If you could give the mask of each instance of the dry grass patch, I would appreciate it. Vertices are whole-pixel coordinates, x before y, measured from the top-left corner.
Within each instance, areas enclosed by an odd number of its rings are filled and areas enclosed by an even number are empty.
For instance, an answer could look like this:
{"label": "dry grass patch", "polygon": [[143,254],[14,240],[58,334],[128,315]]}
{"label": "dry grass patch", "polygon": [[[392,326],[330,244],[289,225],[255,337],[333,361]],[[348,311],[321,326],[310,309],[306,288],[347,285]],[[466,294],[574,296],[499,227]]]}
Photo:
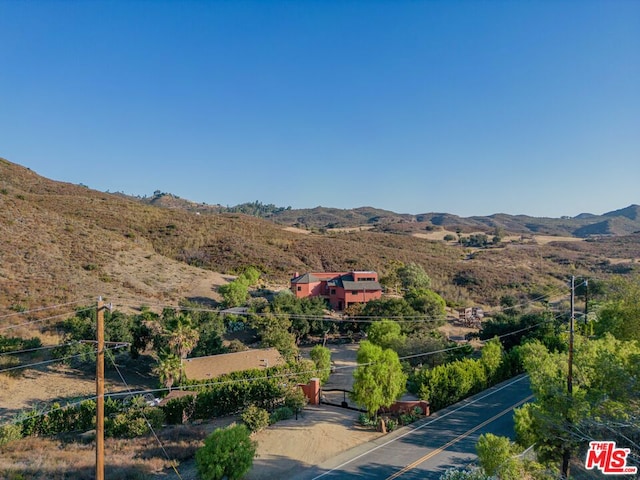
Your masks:
{"label": "dry grass patch", "polygon": [[540,245],[545,245],[552,242],[581,242],[585,240],[582,238],[571,237],[553,236],[539,235],[535,235],[533,238],[536,243]]}
{"label": "dry grass patch", "polygon": [[312,233],[308,230],[294,227],[284,227],[283,230],[286,231],[294,233],[304,234],[306,235]]}
{"label": "dry grass patch", "polygon": [[[95,447],[93,442],[65,442],[58,439],[26,438],[7,445],[0,450],[0,478],[7,479],[40,480],[91,480],[95,478]],[[204,427],[185,426],[169,427],[158,434],[164,451],[152,435],[135,439],[105,439],[105,477],[114,480],[145,479],[154,474],[159,474],[172,467],[173,461],[178,465],[183,461],[193,458],[206,435]],[[166,450],[169,459],[164,455]]]}

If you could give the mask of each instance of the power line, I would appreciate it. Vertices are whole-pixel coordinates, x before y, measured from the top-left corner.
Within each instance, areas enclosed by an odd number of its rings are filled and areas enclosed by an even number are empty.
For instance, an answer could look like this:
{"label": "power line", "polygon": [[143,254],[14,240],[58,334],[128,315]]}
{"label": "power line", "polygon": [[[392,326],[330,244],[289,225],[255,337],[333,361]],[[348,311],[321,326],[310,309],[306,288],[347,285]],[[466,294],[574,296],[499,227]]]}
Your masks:
{"label": "power line", "polygon": [[[180,480],[183,480],[177,468],[176,464],[177,462],[169,457],[168,453],[156,433],[153,427],[149,421],[143,410],[139,413],[141,413],[147,425],[151,431],[154,437],[158,443],[165,456],[170,463],[173,469]],[[121,380],[129,392],[131,390],[120,370],[114,360],[113,355],[109,352],[108,356],[111,362],[119,376]]]}
{"label": "power line", "polygon": [[[105,397],[115,398],[129,395],[134,396],[149,394],[154,394],[174,390],[187,390],[190,388],[203,388],[227,384],[249,381],[254,381],[292,377],[300,375],[315,373],[324,371],[354,369],[363,366],[372,365],[376,362],[370,362],[365,364],[347,365],[319,369],[315,368],[310,370],[267,376],[254,377],[247,379],[238,379],[187,385],[178,387],[140,390],[136,390],[132,391],[126,382],[123,380],[128,390],[125,392],[117,392],[105,394]],[[399,360],[405,360],[422,356],[428,356],[467,347],[469,343],[465,343],[457,346],[444,349],[399,357]],[[96,400],[94,395],[64,406],[59,406],[46,411],[41,412],[38,416],[44,416],[54,411],[78,405],[85,401],[92,400]],[[521,329],[498,336],[500,338],[531,329],[559,318],[559,316],[555,317]],[[9,424],[16,424],[20,422],[20,418],[6,424],[0,424],[0,427]],[[116,367],[120,376],[120,372]]]}
{"label": "power line", "polygon": [[86,308],[77,310],[70,312],[59,314],[23,323],[6,327],[0,328],[0,332],[8,330],[26,326],[47,321],[53,319],[65,316],[70,316],[79,313],[94,309],[97,307],[92,306]]}
{"label": "power line", "polygon": [[[414,315],[410,316],[402,315],[381,315],[359,316],[347,316],[340,318],[336,318],[322,315],[302,314],[295,314],[284,312],[228,312],[223,309],[216,309],[197,307],[174,306],[159,304],[154,304],[155,308],[170,309],[178,311],[215,313],[221,315],[231,315],[236,316],[281,317],[285,316],[290,319],[299,319],[303,320],[339,323],[374,323],[379,320],[384,319],[393,320],[399,323],[432,322],[439,322],[447,320],[447,316],[440,316]],[[535,303],[553,295],[554,291],[542,295],[524,303],[510,307],[503,307],[496,310],[488,311],[487,315],[518,307],[524,307]],[[115,306],[129,307],[133,307],[133,304],[121,303]],[[556,290],[561,291],[558,287]]]}
{"label": "power line", "polygon": [[[278,317],[286,317],[292,319],[304,319],[312,321],[318,321],[342,323],[372,323],[376,320],[383,319],[393,319],[399,322],[434,321],[439,321],[446,320],[446,317],[427,317],[426,315],[398,316],[383,315],[377,316],[356,316],[337,318],[330,317],[322,315],[302,314],[298,314],[283,312],[229,312],[224,309],[218,309],[172,306],[156,304],[157,308],[170,309],[178,311],[215,313],[221,315],[239,316]],[[120,303],[113,305],[124,307],[132,307],[131,304]]]}
{"label": "power line", "polygon": [[[86,355],[86,351],[82,353],[76,354],[44,361],[38,362],[22,365],[1,369],[0,373],[11,371],[24,368],[28,368],[38,366],[67,360],[84,356]],[[109,349],[114,349],[123,348],[127,344],[119,344]]]}
{"label": "power line", "polygon": [[84,353],[77,354],[53,359],[34,363],[23,365],[16,366],[3,369],[0,370],[0,373],[26,368],[38,366],[71,359],[79,357],[85,355]]}
{"label": "power line", "polygon": [[[360,364],[339,366],[322,369],[313,368],[315,369],[298,372],[292,372],[281,374],[231,380],[193,384],[177,387],[172,387],[173,390],[186,390],[190,388],[204,388],[219,385],[243,382],[248,381],[248,382],[268,379],[286,378],[301,375],[326,371],[337,370],[354,369],[363,366],[367,366],[375,364],[377,362],[369,362]],[[399,361],[424,356],[428,356],[455,350],[467,347],[470,343],[464,343],[457,346],[443,349],[415,354],[399,357]],[[157,393],[172,390],[168,388],[140,390],[126,393],[123,392],[105,395],[111,397],[123,396],[127,394],[136,395],[143,395],[149,393]],[[552,321],[558,317],[552,318],[521,329],[498,336],[500,338],[531,329]]]}
{"label": "power line", "polygon": [[26,310],[14,313],[2,315],[0,317],[2,319],[14,316],[23,315],[27,315],[33,313],[39,312],[52,309],[60,308],[80,303],[81,303],[87,300],[77,300],[79,301],[70,302],[62,304],[37,308],[29,310]]}
{"label": "power line", "polygon": [[[44,410],[36,415],[31,416],[30,418],[42,416],[45,416],[56,411],[61,410],[79,405],[86,401],[94,400],[97,398],[94,396],[90,397],[87,397],[80,400],[68,403],[64,405],[59,405],[48,410]],[[9,425],[17,424],[23,421],[22,412],[21,412],[10,422],[0,425],[0,428],[4,426]]]}
{"label": "power line", "polygon": [[[247,379],[227,380],[223,381],[194,384],[178,387],[173,387],[173,389],[184,390],[191,388],[204,388],[218,385],[248,381],[254,381],[278,378],[285,378],[324,371],[350,369],[358,368],[360,366],[371,365],[375,362],[371,362],[366,364],[351,365],[347,365],[332,367],[325,369],[315,369],[299,372],[291,372],[283,374],[255,377]],[[128,391],[111,393],[104,396],[109,397],[118,397],[126,395],[140,395],[158,393],[171,390],[168,388],[163,388],[132,391],[127,385]],[[428,356],[455,350],[467,347],[470,343],[464,343],[457,346],[443,349],[404,356],[399,358],[400,361],[423,356]],[[497,338],[502,338],[535,328],[541,325],[557,320],[562,315],[557,315],[552,318],[543,321],[520,329],[497,336]],[[87,400],[95,399],[97,397],[86,397],[88,398],[66,406],[72,406]],[[23,368],[40,364],[41,363],[15,367],[8,370]],[[45,415],[53,411],[64,407],[58,407],[47,412],[44,412],[40,415]],[[126,345],[117,345],[111,349],[121,348]],[[84,354],[80,354],[65,358],[75,358]],[[49,361],[43,363],[51,363],[64,358]],[[2,372],[7,370],[0,370]]]}
{"label": "power line", "polygon": [[6,355],[17,354],[27,353],[37,351],[61,347],[69,346],[78,342],[69,342],[69,343],[54,345],[43,346],[35,348],[19,350],[3,352],[0,353],[0,356]]}

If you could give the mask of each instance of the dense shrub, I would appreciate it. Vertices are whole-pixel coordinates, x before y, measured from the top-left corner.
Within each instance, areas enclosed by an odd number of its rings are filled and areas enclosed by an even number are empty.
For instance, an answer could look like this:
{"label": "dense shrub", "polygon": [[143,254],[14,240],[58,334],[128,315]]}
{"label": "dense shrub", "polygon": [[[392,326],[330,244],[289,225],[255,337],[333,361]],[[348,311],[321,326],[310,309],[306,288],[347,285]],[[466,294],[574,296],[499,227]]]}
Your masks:
{"label": "dense shrub", "polygon": [[262,370],[258,369],[232,373],[218,378],[216,382],[206,387],[193,386],[199,392],[195,400],[183,398],[171,400],[168,404],[163,407],[168,423],[181,423],[185,418],[200,419],[208,419],[233,414],[237,414],[253,404],[261,408],[271,411],[284,404],[295,411],[304,407],[306,400],[303,393],[297,388],[289,388],[284,382],[293,385],[300,383],[307,383],[315,372],[315,366],[310,360]]}
{"label": "dense shrub", "polygon": [[358,423],[363,426],[368,427],[372,427],[376,426],[377,422],[374,418],[363,412],[359,414],[358,419]]}
{"label": "dense shrub", "polygon": [[311,359],[314,361],[315,365],[318,370],[318,375],[320,379],[323,384],[329,379],[331,366],[331,353],[329,349],[320,345],[316,345],[311,349],[310,354]]}
{"label": "dense shrub", "polygon": [[391,432],[397,428],[398,428],[398,421],[397,421],[393,419],[389,419],[386,421],[386,425],[387,431]]}
{"label": "dense shrub", "polygon": [[250,439],[250,432],[244,424],[230,426],[224,429],[217,429],[205,440],[204,445],[196,452],[196,463],[199,476],[202,480],[222,480],[225,476],[230,480],[237,480],[247,473],[251,467],[256,453],[257,444]]}
{"label": "dense shrub", "polygon": [[438,410],[483,390],[488,387],[519,373],[520,363],[517,351],[504,355],[499,342],[496,338],[486,343],[481,359],[476,360],[468,358],[437,366],[432,369],[425,367],[413,372],[408,382],[408,387],[411,391],[419,394],[420,398],[429,401],[433,410]]}
{"label": "dense shrub", "polygon": [[29,349],[38,348],[42,346],[40,338],[34,337],[29,339],[25,339],[18,337],[7,337],[0,334],[0,353],[4,353],[16,351]]}
{"label": "dense shrub", "polygon": [[132,438],[144,435],[150,432],[150,426],[157,429],[163,425],[165,418],[162,410],[150,407],[142,408],[131,408],[105,420],[105,436],[124,438]]}
{"label": "dense shrub", "polygon": [[244,423],[251,432],[257,432],[269,426],[270,422],[270,416],[268,411],[264,409],[258,407],[254,405],[251,405],[242,413],[241,418]]}
{"label": "dense shrub", "polygon": [[[20,430],[22,436],[52,436],[64,433],[84,432],[95,428],[96,418],[96,403],[90,399],[75,405],[63,407],[58,404],[53,404],[52,409],[45,414],[35,409],[21,414],[16,425]],[[105,414],[105,435],[115,437],[126,437],[130,438],[149,433],[149,424],[154,428],[161,427],[165,421],[164,412],[160,409],[146,406],[144,401],[136,399],[130,405],[108,398],[105,402],[104,408]]]}
{"label": "dense shrub", "polygon": [[163,406],[161,408],[164,413],[165,419],[168,424],[180,424],[192,418],[195,410],[196,400],[196,396],[186,396],[174,399]]}
{"label": "dense shrub", "polygon": [[0,427],[0,447],[1,447],[11,442],[18,440],[22,438],[22,430],[20,426],[15,424],[8,424]]}
{"label": "dense shrub", "polygon": [[292,387],[287,389],[285,393],[284,398],[283,406],[289,408],[295,412],[301,411],[308,403],[308,399],[304,393],[300,388],[296,387]]}
{"label": "dense shrub", "polygon": [[294,416],[294,412],[291,408],[287,407],[279,407],[271,413],[269,420],[269,424],[274,424],[280,421],[289,419]]}

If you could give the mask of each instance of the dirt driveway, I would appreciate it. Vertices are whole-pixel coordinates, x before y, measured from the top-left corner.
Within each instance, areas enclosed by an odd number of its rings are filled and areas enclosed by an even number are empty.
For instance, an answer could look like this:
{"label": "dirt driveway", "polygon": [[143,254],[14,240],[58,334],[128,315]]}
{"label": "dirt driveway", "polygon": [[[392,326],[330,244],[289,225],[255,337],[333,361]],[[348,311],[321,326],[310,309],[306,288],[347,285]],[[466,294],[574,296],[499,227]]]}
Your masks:
{"label": "dirt driveway", "polygon": [[258,455],[250,472],[246,478],[250,480],[284,479],[290,477],[302,468],[321,463],[351,448],[379,437],[380,433],[364,429],[357,424],[358,411],[324,405],[317,407],[306,407],[303,416],[280,422],[255,435],[258,445]]}

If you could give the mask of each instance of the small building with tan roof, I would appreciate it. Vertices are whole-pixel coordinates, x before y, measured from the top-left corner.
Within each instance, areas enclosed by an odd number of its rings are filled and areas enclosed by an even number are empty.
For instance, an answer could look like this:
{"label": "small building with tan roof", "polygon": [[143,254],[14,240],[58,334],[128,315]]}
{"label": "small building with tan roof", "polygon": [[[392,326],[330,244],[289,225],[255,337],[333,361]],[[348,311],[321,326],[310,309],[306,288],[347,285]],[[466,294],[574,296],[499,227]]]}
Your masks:
{"label": "small building with tan roof", "polygon": [[254,369],[265,369],[271,367],[285,365],[286,361],[275,348],[268,348],[264,349],[252,349],[240,352],[199,357],[183,359],[184,373],[187,379],[193,381],[210,380],[229,373]]}

